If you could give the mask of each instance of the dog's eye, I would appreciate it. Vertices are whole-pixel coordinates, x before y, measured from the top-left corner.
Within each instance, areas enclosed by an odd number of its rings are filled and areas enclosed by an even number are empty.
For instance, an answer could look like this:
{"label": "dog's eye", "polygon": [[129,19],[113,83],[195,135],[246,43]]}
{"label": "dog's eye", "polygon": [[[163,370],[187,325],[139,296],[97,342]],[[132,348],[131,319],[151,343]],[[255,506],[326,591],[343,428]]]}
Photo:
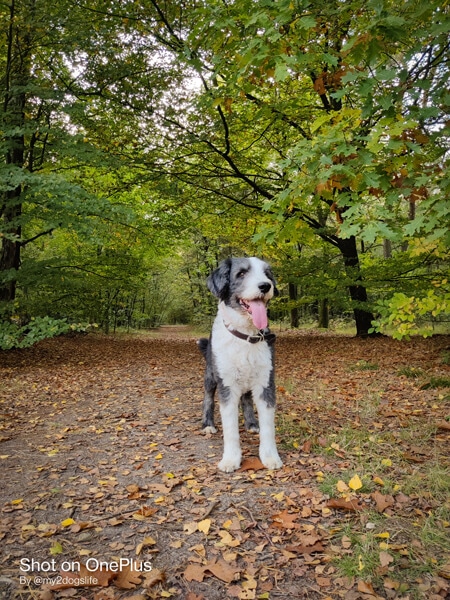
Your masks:
{"label": "dog's eye", "polygon": [[245,275],[247,271],[245,269],[241,269],[237,274],[238,279],[239,278],[243,278]]}

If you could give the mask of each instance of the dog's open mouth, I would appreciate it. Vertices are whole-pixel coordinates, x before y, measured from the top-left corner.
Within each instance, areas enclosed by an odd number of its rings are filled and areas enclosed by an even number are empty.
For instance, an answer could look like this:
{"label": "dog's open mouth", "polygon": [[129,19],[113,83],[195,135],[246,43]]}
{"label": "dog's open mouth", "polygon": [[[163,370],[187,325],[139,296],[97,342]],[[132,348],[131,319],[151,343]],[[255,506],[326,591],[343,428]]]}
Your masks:
{"label": "dog's open mouth", "polygon": [[239,299],[240,306],[251,316],[254,326],[258,329],[264,329],[268,327],[268,318],[267,314],[266,303],[261,299],[249,300]]}

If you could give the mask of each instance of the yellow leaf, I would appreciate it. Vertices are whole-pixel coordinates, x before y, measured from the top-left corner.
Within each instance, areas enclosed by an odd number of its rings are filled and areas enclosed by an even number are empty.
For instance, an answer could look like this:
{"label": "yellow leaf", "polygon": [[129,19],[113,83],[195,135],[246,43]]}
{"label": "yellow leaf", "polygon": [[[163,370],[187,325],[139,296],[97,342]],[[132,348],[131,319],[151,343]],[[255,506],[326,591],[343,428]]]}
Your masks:
{"label": "yellow leaf", "polygon": [[156,544],[156,541],[150,536],[148,536],[144,538],[144,539],[136,548],[136,555],[140,555],[144,547],[151,546]]}
{"label": "yellow leaf", "polygon": [[165,499],[165,496],[160,496],[156,498],[155,497],[154,503],[164,503]]}
{"label": "yellow leaf", "polygon": [[201,521],[200,521],[197,526],[199,531],[203,532],[206,536],[208,534],[211,524],[211,519],[205,519]]}
{"label": "yellow leaf", "polygon": [[358,560],[358,565],[359,571],[361,571],[363,570],[365,566],[362,560],[362,555],[359,555]]}
{"label": "yellow leaf", "polygon": [[381,486],[383,486],[385,485],[383,480],[379,477],[377,477],[377,476],[373,478],[373,482]]}
{"label": "yellow leaf", "polygon": [[164,457],[163,456],[160,452],[159,454],[155,456],[155,460],[160,460]]}
{"label": "yellow leaf", "polygon": [[321,483],[324,479],[324,473],[321,471],[317,471],[316,474],[317,482]]}
{"label": "yellow leaf", "polygon": [[282,491],[277,494],[274,494],[273,496],[276,500],[281,502],[284,498],[284,491]]}
{"label": "yellow leaf", "polygon": [[233,523],[233,521],[229,519],[228,520],[224,522],[222,526],[224,529],[228,529]]}
{"label": "yellow leaf", "polygon": [[14,505],[18,505],[22,503],[23,501],[23,499],[18,499],[11,501],[11,504]]}
{"label": "yellow leaf", "polygon": [[339,492],[342,493],[346,492],[349,489],[347,485],[344,481],[340,480],[336,483],[336,487]]}
{"label": "yellow leaf", "polygon": [[61,522],[61,526],[63,527],[67,527],[74,524],[75,522],[72,518],[68,518]]}
{"label": "yellow leaf", "polygon": [[351,489],[356,491],[356,490],[360,489],[363,485],[361,481],[359,476],[356,474],[355,476],[351,478],[348,484],[348,485]]}
{"label": "yellow leaf", "polygon": [[383,539],[389,539],[390,537],[390,536],[389,532],[381,532],[383,533],[375,534],[375,538],[376,537]]}
{"label": "yellow leaf", "polygon": [[220,530],[219,533],[220,538],[221,536],[221,541],[216,543],[216,547],[220,547],[224,545],[232,547],[236,547],[240,545],[240,541],[237,539],[233,538],[229,532],[224,530]]}
{"label": "yellow leaf", "polygon": [[391,467],[392,465],[392,460],[390,459],[383,459],[381,462],[382,465],[387,467]]}
{"label": "yellow leaf", "polygon": [[175,476],[173,473],[166,473],[165,475],[168,479],[172,479],[176,477]]}

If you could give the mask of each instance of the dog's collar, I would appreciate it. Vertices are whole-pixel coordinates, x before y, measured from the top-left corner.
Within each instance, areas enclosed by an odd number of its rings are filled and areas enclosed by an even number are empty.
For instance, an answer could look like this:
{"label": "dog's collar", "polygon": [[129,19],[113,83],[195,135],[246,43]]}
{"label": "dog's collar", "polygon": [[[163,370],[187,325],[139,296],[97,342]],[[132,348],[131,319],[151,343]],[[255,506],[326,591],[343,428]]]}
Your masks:
{"label": "dog's collar", "polygon": [[225,326],[229,332],[240,339],[247,341],[253,344],[264,341],[271,345],[275,342],[276,336],[275,334],[271,333],[269,328],[259,330],[257,335],[248,335],[234,329],[228,324],[224,322]]}

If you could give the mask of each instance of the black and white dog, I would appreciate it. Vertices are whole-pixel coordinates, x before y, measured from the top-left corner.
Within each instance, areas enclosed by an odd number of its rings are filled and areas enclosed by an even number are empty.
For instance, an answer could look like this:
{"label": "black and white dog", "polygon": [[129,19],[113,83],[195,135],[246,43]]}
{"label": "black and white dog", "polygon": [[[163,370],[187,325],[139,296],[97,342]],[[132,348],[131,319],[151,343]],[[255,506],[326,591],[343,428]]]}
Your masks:
{"label": "black and white dog", "polygon": [[[214,393],[218,389],[220,410],[223,430],[224,448],[223,456],[218,466],[223,472],[231,472],[239,468],[241,463],[241,452],[239,434],[239,404],[242,404],[246,429],[260,432],[259,456],[261,461],[268,469],[277,469],[283,466],[276,447],[274,418],[275,410],[275,394],[273,348],[275,337],[268,329],[267,304],[272,297],[278,293],[273,275],[268,264],[259,258],[228,258],[208,277],[207,284],[209,289],[219,300],[218,312],[212,330],[210,339],[200,339],[198,344],[206,359],[205,386],[202,427],[205,432],[215,433],[214,416]],[[259,427],[253,411],[253,401],[256,405],[259,419]]]}

